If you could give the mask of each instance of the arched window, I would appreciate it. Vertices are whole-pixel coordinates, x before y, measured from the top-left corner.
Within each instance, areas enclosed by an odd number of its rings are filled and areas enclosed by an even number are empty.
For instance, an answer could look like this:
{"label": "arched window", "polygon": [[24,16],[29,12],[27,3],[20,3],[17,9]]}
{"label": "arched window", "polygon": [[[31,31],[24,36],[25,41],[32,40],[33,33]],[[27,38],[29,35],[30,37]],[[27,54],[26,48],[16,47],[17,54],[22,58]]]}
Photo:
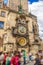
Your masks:
{"label": "arched window", "polygon": [[4,0],[4,4],[7,5],[8,1],[9,0]]}
{"label": "arched window", "polygon": [[0,29],[3,29],[4,27],[4,22],[2,21],[0,21]]}
{"label": "arched window", "polygon": [[33,27],[33,33],[35,30],[33,25]]}
{"label": "arched window", "polygon": [[5,12],[3,11],[1,11],[1,16],[4,17],[5,17]]}

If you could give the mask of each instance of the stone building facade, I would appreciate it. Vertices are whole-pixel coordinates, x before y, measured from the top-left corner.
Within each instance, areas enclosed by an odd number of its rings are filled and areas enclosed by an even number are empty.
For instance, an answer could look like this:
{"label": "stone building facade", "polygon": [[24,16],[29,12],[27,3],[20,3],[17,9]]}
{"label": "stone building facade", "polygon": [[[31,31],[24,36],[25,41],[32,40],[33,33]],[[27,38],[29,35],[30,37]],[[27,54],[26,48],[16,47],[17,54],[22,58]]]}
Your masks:
{"label": "stone building facade", "polygon": [[[20,11],[19,10],[14,10],[9,7],[8,7],[8,5],[6,6],[2,4],[1,4],[2,7],[0,7],[0,38],[2,38],[3,39],[3,45],[1,46],[3,51],[13,51],[13,50],[19,50],[19,51],[26,50],[28,52],[28,51],[31,51],[32,53],[34,52],[35,53],[35,50],[37,52],[39,50],[39,47],[40,47],[40,43],[39,43],[39,33],[38,32],[39,32],[39,29],[38,30],[37,17],[31,14],[27,14],[25,11],[23,12],[22,10],[24,9],[20,8]],[[28,4],[27,4],[27,0],[26,0],[25,5],[23,5],[25,9],[27,8],[27,11],[28,11],[28,6],[27,6]],[[13,2],[18,2],[18,0],[16,1],[16,0],[14,0],[12,1],[12,0],[8,0],[12,2],[9,4],[9,2],[8,2],[9,5],[11,4],[12,5],[11,3],[13,3]],[[25,1],[25,0],[22,0]],[[3,2],[3,1],[0,1]],[[21,5],[20,6],[21,7]],[[25,7],[26,6],[26,8]],[[12,7],[12,6],[11,6]],[[25,13],[24,12],[25,12]],[[2,43],[2,42],[1,43]]]}
{"label": "stone building facade", "polygon": [[8,2],[7,6],[11,9],[17,11],[19,11],[19,8],[18,7],[22,8],[23,13],[27,13],[28,15],[28,0],[14,0],[16,1],[12,0],[8,0]]}

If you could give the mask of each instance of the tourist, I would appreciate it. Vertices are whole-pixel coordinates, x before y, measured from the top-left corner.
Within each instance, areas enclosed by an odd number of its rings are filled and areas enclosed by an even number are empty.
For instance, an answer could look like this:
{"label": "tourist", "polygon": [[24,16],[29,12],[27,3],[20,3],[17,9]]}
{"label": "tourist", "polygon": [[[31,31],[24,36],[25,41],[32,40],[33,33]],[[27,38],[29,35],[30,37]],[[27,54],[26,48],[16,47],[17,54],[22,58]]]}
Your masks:
{"label": "tourist", "polygon": [[19,51],[18,50],[18,54],[19,60],[18,65],[21,65],[21,55]]}
{"label": "tourist", "polygon": [[2,65],[4,57],[3,53],[1,51],[0,53],[0,65]]}
{"label": "tourist", "polygon": [[17,50],[16,52],[15,50],[14,55],[11,59],[10,65],[18,65],[19,59]]}
{"label": "tourist", "polygon": [[29,52],[29,59],[31,62],[32,58],[32,54],[33,53]]}
{"label": "tourist", "polygon": [[6,61],[6,65],[10,65],[10,59],[11,61],[10,53],[8,51]]}
{"label": "tourist", "polygon": [[36,54],[35,63],[34,65],[41,65],[40,58],[39,60],[39,56],[40,55]]}
{"label": "tourist", "polygon": [[43,65],[43,54],[41,57],[41,65]]}
{"label": "tourist", "polygon": [[42,57],[43,55],[43,49],[42,51]]}
{"label": "tourist", "polygon": [[2,54],[4,55],[3,64],[1,65],[5,65],[6,61],[7,54],[5,53]]}
{"label": "tourist", "polygon": [[24,49],[23,54],[24,64],[26,64],[26,51]]}

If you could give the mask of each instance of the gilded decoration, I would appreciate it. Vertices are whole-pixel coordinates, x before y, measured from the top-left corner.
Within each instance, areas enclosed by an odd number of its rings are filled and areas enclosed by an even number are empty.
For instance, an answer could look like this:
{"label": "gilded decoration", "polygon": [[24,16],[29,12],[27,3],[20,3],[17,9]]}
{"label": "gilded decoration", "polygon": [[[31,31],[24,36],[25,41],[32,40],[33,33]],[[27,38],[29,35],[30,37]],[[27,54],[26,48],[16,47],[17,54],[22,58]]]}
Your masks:
{"label": "gilded decoration", "polygon": [[27,42],[26,38],[22,37],[21,37],[17,39],[19,40],[18,41],[19,45],[24,46],[25,46]]}

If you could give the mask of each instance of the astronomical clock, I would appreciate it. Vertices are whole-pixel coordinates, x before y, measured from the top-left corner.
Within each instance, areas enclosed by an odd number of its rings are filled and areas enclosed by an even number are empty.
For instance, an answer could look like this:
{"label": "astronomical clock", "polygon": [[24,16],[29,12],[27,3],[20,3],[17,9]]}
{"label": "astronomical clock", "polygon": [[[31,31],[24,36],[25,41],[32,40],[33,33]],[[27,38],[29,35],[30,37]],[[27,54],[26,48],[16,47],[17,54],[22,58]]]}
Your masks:
{"label": "astronomical clock", "polygon": [[18,42],[20,46],[25,46],[27,41],[24,37],[20,37],[19,39],[18,37]]}
{"label": "astronomical clock", "polygon": [[22,35],[25,35],[26,33],[26,27],[21,24],[19,25],[18,26],[18,33]]}
{"label": "astronomical clock", "polygon": [[26,22],[26,20],[25,16],[21,16],[17,18],[16,19],[16,26],[14,30],[13,28],[13,32],[14,36],[16,36],[17,43],[16,41],[16,43],[18,48],[23,48],[27,47],[29,43],[28,32],[28,25],[27,27],[28,22]]}

